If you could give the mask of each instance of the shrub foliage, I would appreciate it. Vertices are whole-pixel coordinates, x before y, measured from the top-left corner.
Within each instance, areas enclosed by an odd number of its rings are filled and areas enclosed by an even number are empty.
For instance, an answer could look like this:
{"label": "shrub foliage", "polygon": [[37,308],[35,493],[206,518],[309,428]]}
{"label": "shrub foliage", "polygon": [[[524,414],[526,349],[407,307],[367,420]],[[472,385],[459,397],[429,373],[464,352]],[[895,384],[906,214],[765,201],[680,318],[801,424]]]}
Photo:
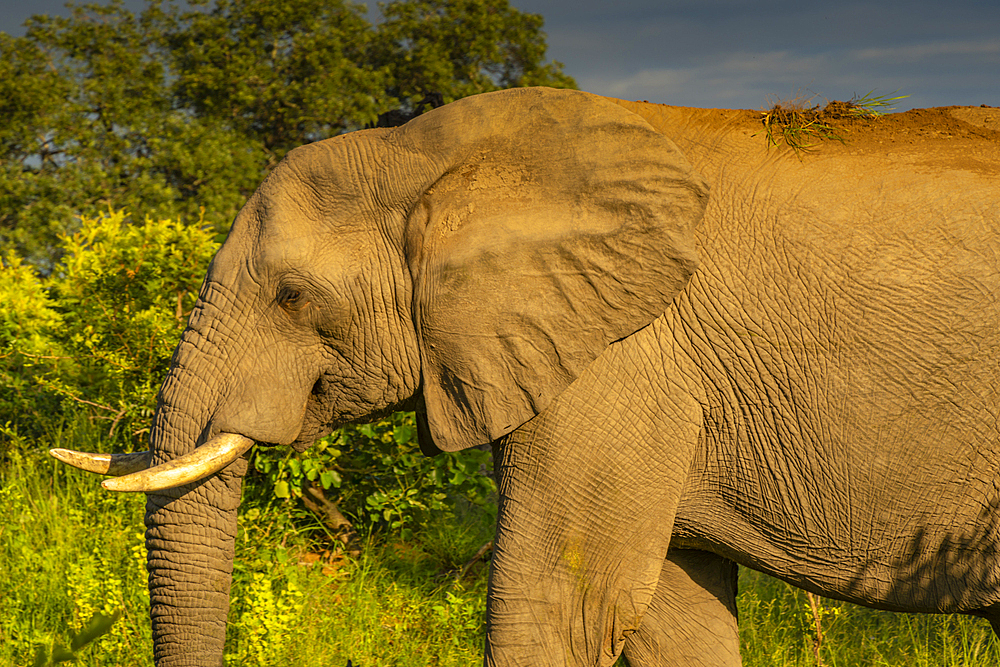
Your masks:
{"label": "shrub foliage", "polygon": [[213,234],[199,225],[185,225],[170,219],[129,222],[122,210],[82,219],[77,232],[61,237],[62,259],[46,277],[16,257],[5,257],[0,275],[0,300],[13,305],[0,323],[3,393],[0,399],[0,421],[8,433],[39,440],[52,440],[59,430],[79,418],[107,423],[107,434],[128,449],[138,443],[155,405],[155,396],[180,333],[193,306],[206,265],[217,248]]}

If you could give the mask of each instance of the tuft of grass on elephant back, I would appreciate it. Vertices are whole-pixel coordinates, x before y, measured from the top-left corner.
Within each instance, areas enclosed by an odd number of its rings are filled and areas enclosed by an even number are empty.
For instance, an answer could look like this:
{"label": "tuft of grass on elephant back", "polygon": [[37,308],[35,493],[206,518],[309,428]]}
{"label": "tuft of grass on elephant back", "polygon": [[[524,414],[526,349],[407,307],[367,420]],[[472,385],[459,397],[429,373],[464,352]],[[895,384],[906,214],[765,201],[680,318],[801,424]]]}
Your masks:
{"label": "tuft of grass on elephant back", "polygon": [[319,441],[305,452],[297,453],[287,448],[258,449],[253,458],[253,467],[261,477],[258,483],[263,491],[281,499],[301,498],[311,489],[321,489],[327,503],[341,509],[356,522],[367,523],[408,540],[413,537],[414,530],[424,527],[434,514],[453,514],[456,502],[465,502],[484,507],[495,502],[496,485],[487,472],[491,465],[489,452],[474,448],[427,458],[418,447],[414,413],[397,413],[374,424],[346,426]]}
{"label": "tuft of grass on elephant back", "polygon": [[815,95],[807,97],[800,96],[788,101],[775,101],[761,115],[768,147],[786,145],[796,153],[812,151],[816,146],[815,141],[833,140],[845,143],[843,135],[851,122],[861,119],[876,119],[894,109],[894,103],[910,96],[906,95],[892,97],[896,91],[887,95],[877,96],[873,90],[862,96],[855,96],[849,101],[830,101],[823,107],[811,104]]}

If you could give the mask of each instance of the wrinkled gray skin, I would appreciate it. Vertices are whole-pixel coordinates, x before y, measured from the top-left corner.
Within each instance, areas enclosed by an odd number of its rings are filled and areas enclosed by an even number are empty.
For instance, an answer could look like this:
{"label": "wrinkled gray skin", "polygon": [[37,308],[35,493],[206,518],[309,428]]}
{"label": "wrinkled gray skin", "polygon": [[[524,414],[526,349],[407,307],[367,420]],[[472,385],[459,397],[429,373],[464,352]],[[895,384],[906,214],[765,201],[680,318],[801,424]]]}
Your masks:
{"label": "wrinkled gray skin", "polygon": [[[494,441],[501,504],[489,592],[486,665],[610,665],[623,650],[632,666],[740,664],[734,599],[737,562],[823,595],[890,610],[975,613],[996,622],[1000,590],[997,552],[1000,293],[1000,189],[995,148],[975,171],[925,158],[918,143],[887,162],[874,153],[831,145],[801,159],[764,148],[763,138],[723,113],[618,103],[576,92],[528,89],[477,96],[435,110],[398,129],[355,133],[293,150],[249,199],[214,261],[162,389],[152,432],[153,464],[170,460],[220,432],[237,432],[261,443],[302,448],[344,422],[370,420],[393,409],[417,408],[423,447],[453,450]],[[146,525],[156,663],[160,667],[221,665],[241,480],[247,464],[242,459],[209,480],[148,496]]]}

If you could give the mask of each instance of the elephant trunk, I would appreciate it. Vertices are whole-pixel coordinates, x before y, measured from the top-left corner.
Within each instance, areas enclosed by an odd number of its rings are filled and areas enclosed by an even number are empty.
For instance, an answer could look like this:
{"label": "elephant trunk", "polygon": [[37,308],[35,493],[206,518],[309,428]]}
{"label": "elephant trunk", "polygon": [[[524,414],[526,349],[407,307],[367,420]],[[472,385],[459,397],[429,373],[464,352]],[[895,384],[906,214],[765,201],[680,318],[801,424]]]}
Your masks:
{"label": "elephant trunk", "polygon": [[[242,480],[247,468],[246,459],[241,457],[220,472],[188,485],[147,494],[145,520],[149,593],[155,664],[159,667],[217,667],[222,666]],[[190,341],[182,339],[169,375],[162,388],[151,434],[152,465],[156,466],[188,453],[211,434],[212,392],[204,387],[204,379],[213,376],[206,363],[190,363],[200,356]]]}

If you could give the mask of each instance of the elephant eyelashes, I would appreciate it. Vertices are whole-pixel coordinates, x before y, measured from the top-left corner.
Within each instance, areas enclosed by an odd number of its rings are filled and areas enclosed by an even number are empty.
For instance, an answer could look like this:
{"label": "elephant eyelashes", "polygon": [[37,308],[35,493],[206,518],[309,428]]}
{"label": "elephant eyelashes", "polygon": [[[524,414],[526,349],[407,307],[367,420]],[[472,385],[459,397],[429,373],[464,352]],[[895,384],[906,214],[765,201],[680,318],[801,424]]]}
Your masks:
{"label": "elephant eyelashes", "polygon": [[292,287],[282,287],[278,292],[276,302],[285,310],[290,312],[300,310],[309,303],[306,299],[304,293],[300,289]]}

